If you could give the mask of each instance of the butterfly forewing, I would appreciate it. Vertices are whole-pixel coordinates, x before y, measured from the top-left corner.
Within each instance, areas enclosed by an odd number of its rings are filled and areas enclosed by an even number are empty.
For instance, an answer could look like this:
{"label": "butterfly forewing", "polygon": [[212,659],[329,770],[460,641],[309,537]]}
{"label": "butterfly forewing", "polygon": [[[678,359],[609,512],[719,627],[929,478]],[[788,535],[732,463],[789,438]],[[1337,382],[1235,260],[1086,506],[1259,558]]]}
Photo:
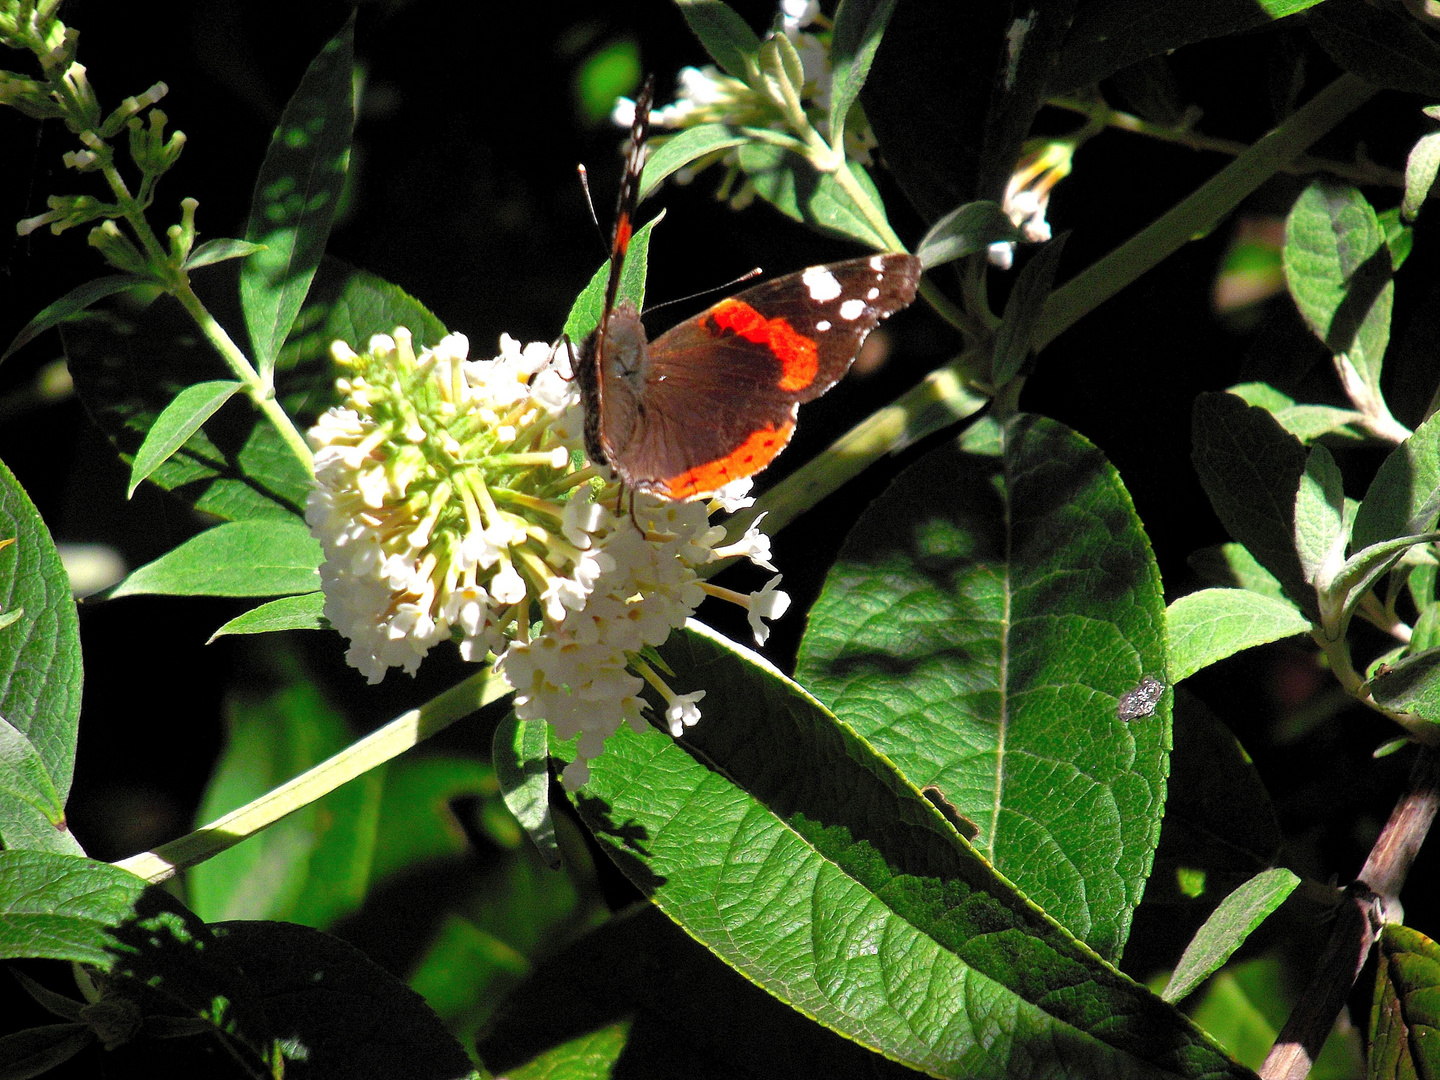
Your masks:
{"label": "butterfly forewing", "polygon": [[[623,404],[624,420],[606,418],[605,427],[628,432],[623,446],[606,455],[629,486],[675,498],[700,497],[729,481],[759,472],[784,448],[793,429],[797,404],[819,396],[845,374],[869,331],[881,320],[913,301],[920,271],[918,261],[906,254],[886,254],[813,268],[753,287],[676,326],[650,344],[641,393]],[[621,404],[612,393],[606,411]]]}

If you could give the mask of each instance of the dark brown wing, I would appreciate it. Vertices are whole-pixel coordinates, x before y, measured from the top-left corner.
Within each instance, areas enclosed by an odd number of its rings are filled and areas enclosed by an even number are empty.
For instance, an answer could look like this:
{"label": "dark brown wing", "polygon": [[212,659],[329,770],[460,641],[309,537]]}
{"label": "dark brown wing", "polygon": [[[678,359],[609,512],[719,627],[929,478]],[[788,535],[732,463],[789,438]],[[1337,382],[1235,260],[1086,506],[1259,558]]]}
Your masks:
{"label": "dark brown wing", "polygon": [[819,396],[845,374],[869,331],[883,319],[913,301],[920,273],[918,259],[904,254],[884,254],[813,268],[753,287],[676,326],[650,344],[643,389],[636,399],[631,438],[613,463],[629,486],[675,498],[706,496],[725,483],[760,471],[784,448],[793,430],[797,405]]}

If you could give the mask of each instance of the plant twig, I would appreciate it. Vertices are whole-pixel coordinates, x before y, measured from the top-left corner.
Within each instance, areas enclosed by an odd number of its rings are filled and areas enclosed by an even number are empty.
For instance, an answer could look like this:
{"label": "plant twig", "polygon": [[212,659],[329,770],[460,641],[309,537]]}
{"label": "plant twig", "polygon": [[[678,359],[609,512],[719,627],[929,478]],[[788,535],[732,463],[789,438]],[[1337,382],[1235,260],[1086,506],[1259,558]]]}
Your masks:
{"label": "plant twig", "polygon": [[1356,882],[1345,890],[1327,945],[1304,994],[1284,1026],[1259,1073],[1263,1080],[1301,1080],[1309,1073],[1373,945],[1376,933],[1386,922],[1400,922],[1401,914],[1397,898],[1440,805],[1440,755],[1428,748],[1421,748],[1410,777],[1410,788],[1398,802],[1369,855]]}
{"label": "plant twig", "polygon": [[487,667],[417,708],[409,711],[302,774],[195,831],[155,849],[114,863],[154,884],[164,881],[183,869],[196,865],[266,828],[366,772],[390,760],[453,723],[510,692],[504,680]]}

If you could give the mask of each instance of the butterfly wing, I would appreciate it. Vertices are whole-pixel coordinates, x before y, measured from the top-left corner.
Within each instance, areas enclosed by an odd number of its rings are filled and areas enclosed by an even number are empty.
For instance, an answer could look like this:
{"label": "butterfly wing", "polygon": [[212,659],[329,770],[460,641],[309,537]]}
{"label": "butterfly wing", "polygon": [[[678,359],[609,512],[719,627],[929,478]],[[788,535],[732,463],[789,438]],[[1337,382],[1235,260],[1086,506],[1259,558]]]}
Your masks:
{"label": "butterfly wing", "polygon": [[633,402],[634,414],[627,441],[612,454],[612,463],[630,487],[678,500],[706,496],[729,481],[758,473],[783,449],[793,432],[797,406],[822,394],[845,374],[868,333],[882,320],[913,301],[921,270],[917,259],[907,254],[883,254],[812,268],[755,286],[672,328],[649,345],[643,385]]}

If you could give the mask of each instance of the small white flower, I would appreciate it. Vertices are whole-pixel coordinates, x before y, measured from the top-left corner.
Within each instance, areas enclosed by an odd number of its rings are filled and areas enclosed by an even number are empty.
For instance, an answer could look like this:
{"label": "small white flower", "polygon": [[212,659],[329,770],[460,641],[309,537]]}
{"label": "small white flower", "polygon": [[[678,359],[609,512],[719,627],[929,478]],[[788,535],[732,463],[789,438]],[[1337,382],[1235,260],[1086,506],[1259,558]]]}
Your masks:
{"label": "small white flower", "polygon": [[673,695],[666,706],[665,719],[669,726],[672,736],[678,738],[682,736],[684,729],[697,723],[701,716],[697,703],[704,698],[706,691],[701,690],[689,693]]}
{"label": "small white flower", "polygon": [[749,600],[748,621],[756,640],[757,644],[763,645],[768,638],[769,628],[763,620],[780,618],[789,607],[790,599],[787,593],[776,589],[782,578],[778,575],[769,580],[761,590],[750,595]]}
{"label": "small white flower", "polygon": [[734,544],[723,547],[715,547],[713,553],[715,558],[747,557],[755,564],[774,573],[779,571],[771,562],[771,538],[760,530],[760,524],[767,513],[762,513],[751,523],[743,537]]}

